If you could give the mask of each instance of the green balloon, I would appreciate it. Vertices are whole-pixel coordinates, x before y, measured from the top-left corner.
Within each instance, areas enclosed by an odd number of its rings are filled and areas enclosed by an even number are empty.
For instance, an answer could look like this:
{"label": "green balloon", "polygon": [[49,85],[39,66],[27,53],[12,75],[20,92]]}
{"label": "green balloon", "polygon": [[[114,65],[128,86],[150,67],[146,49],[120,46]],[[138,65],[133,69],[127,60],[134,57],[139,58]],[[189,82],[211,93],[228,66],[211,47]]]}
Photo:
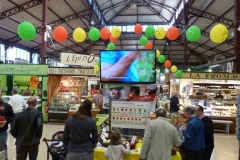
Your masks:
{"label": "green balloon", "polygon": [[182,76],[182,71],[177,71],[176,73],[176,77],[181,78]]}
{"label": "green balloon", "polygon": [[166,58],[165,57],[164,55],[160,55],[158,58],[158,60],[160,63],[164,63]]}
{"label": "green balloon", "polygon": [[145,31],[145,35],[148,37],[154,37],[155,33],[155,30],[153,26],[148,26]]}
{"label": "green balloon", "polygon": [[148,41],[147,37],[143,36],[142,36],[139,41],[141,45],[145,46],[146,45]]}
{"label": "green balloon", "polygon": [[17,29],[17,32],[19,36],[20,37],[24,40],[31,40],[35,37],[36,33],[36,30],[34,26],[29,22],[23,22],[20,24],[19,25]]}
{"label": "green balloon", "polygon": [[199,28],[198,27],[193,25],[194,26],[189,27],[186,32],[186,37],[190,42],[194,42],[198,40],[201,36],[201,32]]}
{"label": "green balloon", "polygon": [[89,35],[90,40],[95,41],[97,41],[100,37],[100,33],[98,29],[97,28],[93,28],[89,30],[91,31],[88,32],[88,37]]}
{"label": "green balloon", "polygon": [[108,50],[114,50],[115,48],[115,44],[111,42],[110,42],[107,47]]}
{"label": "green balloon", "polygon": [[100,67],[100,61],[97,61],[97,66]]}

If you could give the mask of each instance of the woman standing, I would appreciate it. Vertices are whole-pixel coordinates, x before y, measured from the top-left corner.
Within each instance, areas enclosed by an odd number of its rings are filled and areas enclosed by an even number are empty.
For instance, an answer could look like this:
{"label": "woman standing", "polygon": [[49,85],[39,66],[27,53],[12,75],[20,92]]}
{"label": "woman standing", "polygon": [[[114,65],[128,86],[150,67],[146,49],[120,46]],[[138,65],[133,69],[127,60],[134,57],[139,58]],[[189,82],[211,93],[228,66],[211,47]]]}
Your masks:
{"label": "woman standing", "polygon": [[94,149],[98,141],[98,136],[96,124],[95,120],[92,117],[91,112],[92,106],[92,102],[88,100],[84,100],[86,101],[82,102],[78,110],[74,115],[69,117],[66,123],[64,131],[64,140],[67,144],[68,149],[67,160],[74,160],[78,159],[85,160],[93,160],[94,154],[93,155]]}

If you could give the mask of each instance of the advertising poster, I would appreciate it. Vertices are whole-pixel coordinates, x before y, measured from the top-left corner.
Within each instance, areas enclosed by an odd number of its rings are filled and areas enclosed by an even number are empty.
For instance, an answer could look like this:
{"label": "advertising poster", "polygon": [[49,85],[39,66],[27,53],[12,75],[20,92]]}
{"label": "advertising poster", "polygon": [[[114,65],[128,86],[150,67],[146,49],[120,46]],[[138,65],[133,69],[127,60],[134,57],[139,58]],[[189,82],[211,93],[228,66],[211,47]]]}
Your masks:
{"label": "advertising poster", "polygon": [[153,102],[150,104],[154,106],[157,89],[157,85],[155,84],[150,85],[144,84],[104,84],[103,89],[103,108],[108,109],[110,105],[110,100],[114,100],[131,101],[148,101]]}

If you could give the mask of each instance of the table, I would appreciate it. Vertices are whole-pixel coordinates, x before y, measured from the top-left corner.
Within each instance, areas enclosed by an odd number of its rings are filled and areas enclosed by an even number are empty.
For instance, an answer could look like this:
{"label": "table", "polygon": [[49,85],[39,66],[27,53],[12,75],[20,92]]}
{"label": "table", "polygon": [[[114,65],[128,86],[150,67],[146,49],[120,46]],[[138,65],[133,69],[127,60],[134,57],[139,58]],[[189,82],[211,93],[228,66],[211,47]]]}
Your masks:
{"label": "table", "polygon": [[225,130],[216,130],[216,129],[213,131],[225,132],[229,134],[229,125],[233,123],[232,121],[222,120],[213,120],[212,119],[213,123],[225,124]]}
{"label": "table", "polygon": [[[106,151],[102,148],[95,148],[94,151],[94,160],[108,160],[104,155],[104,151]],[[140,153],[136,153],[132,152],[129,154],[124,154],[124,160],[140,160]],[[178,151],[177,154],[172,156],[171,159],[172,160],[182,160],[180,155]],[[136,147],[135,148],[135,149],[139,149],[140,150],[142,146],[142,143],[137,143]]]}
{"label": "table", "polygon": [[[94,160],[109,160],[104,156],[104,152],[105,150],[101,148],[95,148],[94,151]],[[129,154],[124,154],[124,160],[140,160],[140,155],[141,154],[132,152]],[[142,145],[142,143],[138,143],[135,148],[136,149],[140,149]]]}

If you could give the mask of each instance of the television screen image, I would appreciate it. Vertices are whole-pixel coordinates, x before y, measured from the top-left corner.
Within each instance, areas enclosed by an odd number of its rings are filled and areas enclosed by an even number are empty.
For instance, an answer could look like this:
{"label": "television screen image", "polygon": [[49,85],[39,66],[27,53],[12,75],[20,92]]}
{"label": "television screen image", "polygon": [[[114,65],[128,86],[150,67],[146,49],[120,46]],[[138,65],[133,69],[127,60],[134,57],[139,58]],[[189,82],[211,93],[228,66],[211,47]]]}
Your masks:
{"label": "television screen image", "polygon": [[100,79],[102,83],[155,83],[156,81],[155,64],[155,57],[156,55],[155,50],[128,50],[101,50],[100,53]]}

